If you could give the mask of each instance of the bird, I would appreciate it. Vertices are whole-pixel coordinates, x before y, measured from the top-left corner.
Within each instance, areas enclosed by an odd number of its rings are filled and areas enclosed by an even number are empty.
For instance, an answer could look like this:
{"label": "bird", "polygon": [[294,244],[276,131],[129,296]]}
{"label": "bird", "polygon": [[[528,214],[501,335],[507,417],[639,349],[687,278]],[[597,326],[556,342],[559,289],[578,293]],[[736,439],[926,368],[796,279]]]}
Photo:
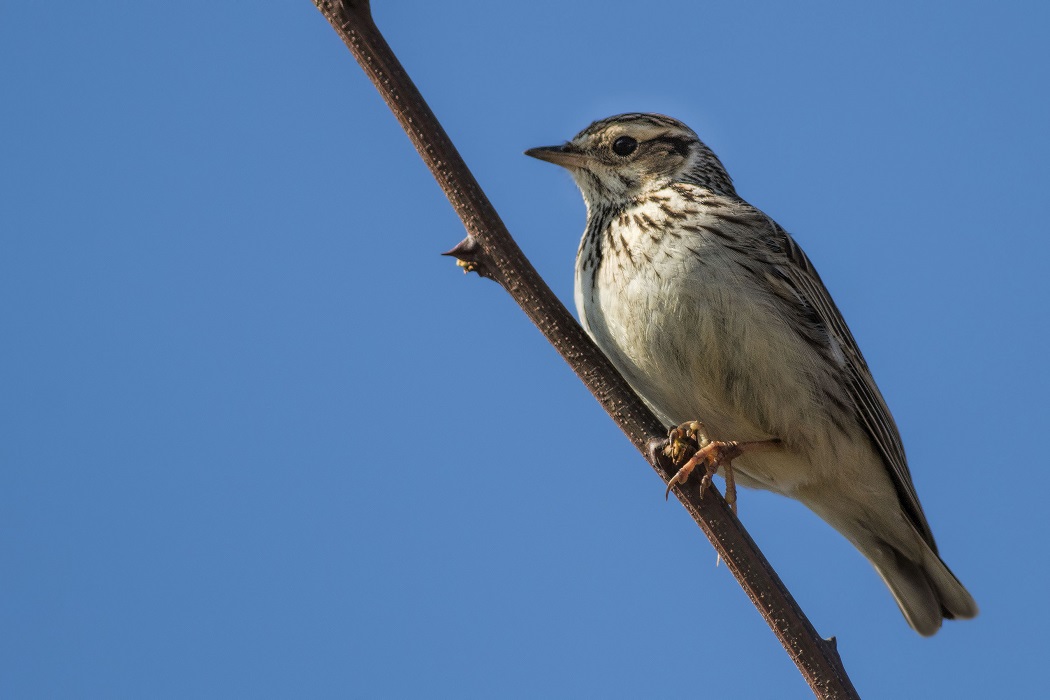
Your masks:
{"label": "bird", "polygon": [[684,481],[699,461],[723,474],[743,486],[771,491],[800,501],[852,543],[874,567],[894,597],[908,624],[923,637],[935,634],[945,620],[975,617],[978,605],[941,558],[912,480],[899,431],[852,333],[810,260],[792,237],[770,217],[741,198],[718,156],[687,125],[673,118],[653,113],[626,113],[593,122],[565,144],[528,149],[524,154],[568,169],[584,198],[588,216],[575,262],[575,304],[583,328],[643,400],[671,430],[671,445],[690,434],[705,454],[684,465],[668,486]]}

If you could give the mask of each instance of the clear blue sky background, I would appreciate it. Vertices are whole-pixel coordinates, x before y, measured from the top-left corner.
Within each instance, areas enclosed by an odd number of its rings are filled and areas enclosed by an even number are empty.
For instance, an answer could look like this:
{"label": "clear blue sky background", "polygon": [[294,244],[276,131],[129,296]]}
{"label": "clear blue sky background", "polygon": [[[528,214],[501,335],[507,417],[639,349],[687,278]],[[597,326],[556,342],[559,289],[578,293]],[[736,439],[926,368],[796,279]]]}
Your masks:
{"label": "clear blue sky background", "polygon": [[[309,1],[276,3],[5,3],[0,12],[0,688],[2,697],[810,697],[802,679],[697,528],[545,341],[501,289],[437,256],[463,238],[462,226],[361,70]],[[1034,696],[1045,688],[1048,560],[1047,357],[1050,20],[1046,3],[890,2],[861,7],[840,2],[454,3],[378,2],[377,20],[522,246],[562,299],[571,304],[572,266],[585,209],[568,175],[520,152],[566,139],[594,119],[625,111],[661,111],[690,123],[724,160],[742,194],[793,232],[811,256],[847,317],[901,426],[919,492],[946,559],[982,605],[981,617],[924,640],[909,630],[875,573],[845,541],[799,505],[764,493],[743,493],[741,517],[823,635],[834,635],[856,685],[867,698]]]}

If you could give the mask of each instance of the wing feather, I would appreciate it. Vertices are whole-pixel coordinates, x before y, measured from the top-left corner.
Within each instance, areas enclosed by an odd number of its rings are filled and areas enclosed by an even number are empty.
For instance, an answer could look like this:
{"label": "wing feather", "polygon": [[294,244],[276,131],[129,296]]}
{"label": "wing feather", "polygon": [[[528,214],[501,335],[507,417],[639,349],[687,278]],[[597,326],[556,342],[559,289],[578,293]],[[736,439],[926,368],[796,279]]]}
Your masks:
{"label": "wing feather", "polygon": [[799,324],[799,331],[809,342],[824,345],[821,349],[840,367],[841,380],[857,417],[887,468],[903,508],[916,529],[936,553],[936,546],[913,483],[898,428],[861,352],[856,341],[827,289],[806,254],[787,232],[762,212],[739,200],[732,213],[725,212],[731,223],[745,224],[747,231],[765,230],[766,234],[748,242],[749,252],[764,258],[774,272],[776,285],[788,289],[790,293],[778,293],[776,297],[794,308],[788,310],[789,317],[806,319],[809,323]]}

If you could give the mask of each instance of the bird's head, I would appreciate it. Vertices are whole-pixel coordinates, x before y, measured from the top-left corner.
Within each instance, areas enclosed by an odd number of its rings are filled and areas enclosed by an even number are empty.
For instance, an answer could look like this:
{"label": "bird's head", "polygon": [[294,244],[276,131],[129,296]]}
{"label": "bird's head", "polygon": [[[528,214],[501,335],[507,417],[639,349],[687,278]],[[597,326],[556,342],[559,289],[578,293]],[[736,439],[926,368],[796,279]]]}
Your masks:
{"label": "bird's head", "polygon": [[658,190],[676,182],[688,182],[702,186],[720,194],[735,196],[735,191],[730,178],[719,160],[691,129],[675,119],[658,114],[628,113],[607,118],[593,123],[564,145],[529,149],[524,154],[568,168],[589,206],[626,203],[648,192]]}

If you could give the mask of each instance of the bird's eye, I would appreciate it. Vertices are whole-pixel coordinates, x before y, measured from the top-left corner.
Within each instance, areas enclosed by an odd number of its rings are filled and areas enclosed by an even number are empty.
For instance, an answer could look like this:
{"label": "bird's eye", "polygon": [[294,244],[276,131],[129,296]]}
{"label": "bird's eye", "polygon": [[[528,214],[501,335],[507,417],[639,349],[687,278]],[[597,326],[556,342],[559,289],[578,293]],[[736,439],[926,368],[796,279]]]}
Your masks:
{"label": "bird's eye", "polygon": [[621,136],[614,141],[612,145],[612,149],[614,153],[620,156],[628,156],[636,150],[638,143],[634,138],[627,136]]}

